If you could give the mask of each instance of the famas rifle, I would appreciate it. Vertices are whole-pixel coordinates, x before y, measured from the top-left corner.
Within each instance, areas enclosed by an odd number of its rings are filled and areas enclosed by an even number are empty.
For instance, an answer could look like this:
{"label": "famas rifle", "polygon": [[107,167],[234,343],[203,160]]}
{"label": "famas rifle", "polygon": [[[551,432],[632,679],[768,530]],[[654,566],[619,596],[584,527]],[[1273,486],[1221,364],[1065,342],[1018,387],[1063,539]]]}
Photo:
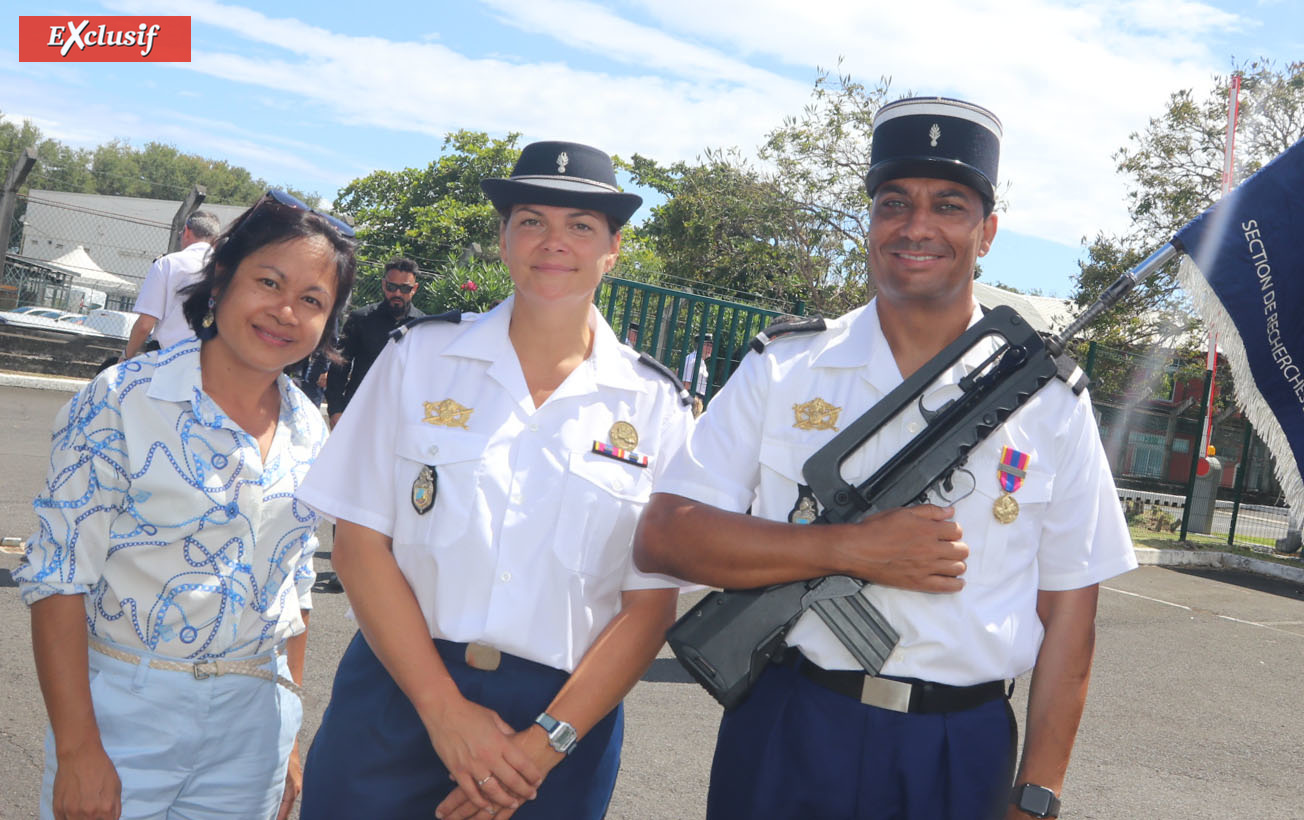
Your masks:
{"label": "famas rifle", "polygon": [[[945,498],[956,470],[964,465],[970,451],[1059,373],[1061,368],[1076,369],[1069,360],[1061,358],[1066,341],[1141,280],[1176,256],[1176,250],[1168,246],[1119,279],[1060,336],[1045,339],[1009,306],[998,306],[816,452],[803,465],[803,476],[823,509],[813,524],[853,523],[877,512],[925,502],[931,494]],[[667,640],[680,663],[728,710],[742,701],[768,663],[786,648],[786,633],[807,609],[813,609],[869,675],[877,675],[899,639],[897,631],[861,593],[865,582],[848,576],[828,576],[757,589],[712,591],[669,630]],[[917,404],[927,425],[862,484],[853,487],[840,474],[843,463],[896,415]],[[980,343],[994,351],[958,382],[959,394],[936,410],[923,407],[922,394]]]}

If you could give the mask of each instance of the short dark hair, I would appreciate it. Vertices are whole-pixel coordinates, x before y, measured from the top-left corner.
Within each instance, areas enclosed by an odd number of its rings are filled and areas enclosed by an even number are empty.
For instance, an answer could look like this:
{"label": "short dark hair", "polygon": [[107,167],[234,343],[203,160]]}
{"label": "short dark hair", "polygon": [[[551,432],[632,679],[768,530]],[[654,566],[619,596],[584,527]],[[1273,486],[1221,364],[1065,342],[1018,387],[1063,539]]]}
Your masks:
{"label": "short dark hair", "polygon": [[332,246],[336,265],[336,294],[323,334],[313,352],[322,351],[337,335],[339,318],[349,299],[356,272],[355,246],[353,241],[343,236],[321,215],[311,211],[282,204],[269,196],[265,196],[234,220],[216,240],[198,281],[182,290],[184,315],[191,328],[198,332],[209,309],[208,303],[215,293],[225,292],[242,260],[262,248],[301,238],[324,237]]}
{"label": "short dark hair", "polygon": [[402,272],[410,273],[416,278],[420,272],[417,263],[409,258],[401,257],[393,257],[385,265],[382,276],[393,270],[398,270]]}
{"label": "short dark hair", "polygon": [[[624,224],[611,215],[604,212],[601,212],[605,218],[611,234],[616,235],[620,232]],[[503,209],[497,209],[500,216],[500,227],[506,224],[510,217],[512,210],[519,205],[530,204],[528,203],[515,203]],[[590,209],[579,208],[582,210],[588,210]]]}
{"label": "short dark hair", "polygon": [[195,238],[201,240],[210,240],[221,232],[220,220],[216,215],[208,211],[196,210],[185,220],[185,227],[189,229]]}

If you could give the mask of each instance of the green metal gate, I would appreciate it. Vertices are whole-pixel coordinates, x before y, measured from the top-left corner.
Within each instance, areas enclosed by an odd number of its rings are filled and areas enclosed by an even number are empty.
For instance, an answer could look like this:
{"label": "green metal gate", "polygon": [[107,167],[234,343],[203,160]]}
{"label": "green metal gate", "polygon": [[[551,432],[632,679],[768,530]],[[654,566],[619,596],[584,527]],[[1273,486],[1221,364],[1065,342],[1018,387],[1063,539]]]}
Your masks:
{"label": "green metal gate", "polygon": [[[747,344],[756,334],[785,315],[773,310],[668,289],[643,283],[606,277],[595,294],[595,303],[621,340],[628,340],[631,324],[639,329],[635,349],[648,353],[669,367],[684,380],[689,389],[708,402],[741,361],[747,350]],[[691,353],[707,366],[704,389],[696,391],[683,366]],[[709,335],[713,343],[710,355],[702,355]]]}

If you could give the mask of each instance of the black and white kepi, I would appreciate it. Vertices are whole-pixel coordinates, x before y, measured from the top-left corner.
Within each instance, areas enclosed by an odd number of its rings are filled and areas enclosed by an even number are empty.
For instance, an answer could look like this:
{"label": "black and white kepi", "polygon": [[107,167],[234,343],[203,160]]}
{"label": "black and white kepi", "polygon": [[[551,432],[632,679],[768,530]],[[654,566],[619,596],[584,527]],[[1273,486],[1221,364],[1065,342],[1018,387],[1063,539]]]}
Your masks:
{"label": "black and white kepi", "polygon": [[913,177],[940,178],[962,183],[976,190],[989,206],[994,203],[1002,126],[995,114],[984,108],[964,101],[941,97],[920,97],[900,100],[884,105],[876,114],[872,133],[871,162],[866,178],[867,191],[872,198],[878,187],[890,179]]}
{"label": "black and white kepi", "polygon": [[514,204],[532,204],[581,208],[609,214],[622,226],[642,204],[642,198],[635,194],[621,192],[617,186],[612,162],[607,154],[595,148],[574,142],[544,141],[529,144],[523,149],[509,179],[494,178],[481,180],[481,188],[497,210],[504,213]]}

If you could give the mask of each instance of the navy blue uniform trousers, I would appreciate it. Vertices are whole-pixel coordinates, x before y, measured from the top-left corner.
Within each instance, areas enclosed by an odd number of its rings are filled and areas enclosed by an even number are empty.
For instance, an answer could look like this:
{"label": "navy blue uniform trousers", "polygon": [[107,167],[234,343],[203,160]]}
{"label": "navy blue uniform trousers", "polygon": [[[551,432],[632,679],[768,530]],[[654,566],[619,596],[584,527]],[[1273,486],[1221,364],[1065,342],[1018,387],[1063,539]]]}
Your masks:
{"label": "navy blue uniform trousers", "polygon": [[1008,699],[1002,697],[969,710],[939,714],[906,714],[865,705],[810,681],[789,664],[768,666],[744,703],[724,714],[719,731],[708,800],[708,820],[975,820],[1004,816],[1012,785],[1017,729]]}
{"label": "navy blue uniform trousers", "polygon": [[[384,668],[359,631],[343,655],[335,678],[331,699],[305,761],[301,814],[303,820],[360,820],[368,818],[432,820],[436,807],[456,786],[434,751],[428,734],[414,707]],[[623,731],[623,711],[619,705],[589,732],[570,755],[550,772],[533,800],[524,804],[513,817],[523,820],[569,819],[599,820],[606,812],[617,774]],[[514,730],[526,729],[543,712],[569,676],[566,672],[505,654],[497,671],[481,671],[465,665],[465,644],[436,640],[436,647],[464,697],[497,712]]]}

